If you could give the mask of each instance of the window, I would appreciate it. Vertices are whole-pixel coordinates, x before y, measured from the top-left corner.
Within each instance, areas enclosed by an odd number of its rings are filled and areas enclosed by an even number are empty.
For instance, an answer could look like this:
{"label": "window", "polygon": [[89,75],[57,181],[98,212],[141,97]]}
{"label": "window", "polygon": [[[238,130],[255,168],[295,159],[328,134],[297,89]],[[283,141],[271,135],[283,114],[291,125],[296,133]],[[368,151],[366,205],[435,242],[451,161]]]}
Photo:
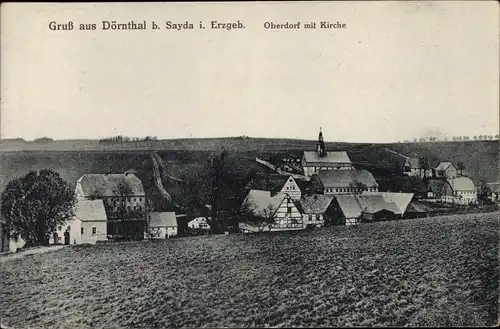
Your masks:
{"label": "window", "polygon": [[316,214],[316,221],[319,221],[320,219],[320,214]]}
{"label": "window", "polygon": [[135,211],[137,207],[135,206],[133,208]]}
{"label": "window", "polygon": [[81,227],[81,232],[82,236],[84,233],[84,229],[85,228]]}
{"label": "window", "polygon": [[292,207],[287,207],[287,212],[289,215],[292,211]]}
{"label": "window", "polygon": [[62,231],[62,226],[59,226],[58,229],[58,231]]}
{"label": "window", "polygon": [[312,216],[310,213],[308,216],[308,220],[311,221],[312,221]]}
{"label": "window", "polygon": [[339,192],[339,189],[337,187],[336,192]]}
{"label": "window", "polygon": [[96,227],[92,227],[92,235],[96,235]]}

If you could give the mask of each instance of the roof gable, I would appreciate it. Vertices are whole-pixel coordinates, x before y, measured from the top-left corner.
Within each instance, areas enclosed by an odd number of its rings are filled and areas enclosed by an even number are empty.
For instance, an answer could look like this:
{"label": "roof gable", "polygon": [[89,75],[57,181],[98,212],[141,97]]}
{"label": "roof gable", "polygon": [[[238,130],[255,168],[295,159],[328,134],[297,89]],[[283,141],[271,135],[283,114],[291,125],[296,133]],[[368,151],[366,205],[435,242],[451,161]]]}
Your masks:
{"label": "roof gable", "polygon": [[447,170],[451,165],[451,168],[449,169],[454,169],[454,167],[451,162],[441,162],[436,169],[436,170],[441,171]]}

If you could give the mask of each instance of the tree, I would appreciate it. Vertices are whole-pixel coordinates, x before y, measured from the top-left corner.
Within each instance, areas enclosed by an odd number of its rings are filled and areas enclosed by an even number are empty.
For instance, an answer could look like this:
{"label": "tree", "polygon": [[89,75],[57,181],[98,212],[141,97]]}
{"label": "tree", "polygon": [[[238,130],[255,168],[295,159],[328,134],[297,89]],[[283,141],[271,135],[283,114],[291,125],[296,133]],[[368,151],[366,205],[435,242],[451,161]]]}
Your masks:
{"label": "tree", "polygon": [[234,155],[230,155],[227,151],[223,151],[218,157],[210,159],[204,163],[193,166],[184,173],[180,205],[182,210],[189,215],[202,216],[207,217],[207,221],[214,233],[223,233],[228,225],[233,226],[236,224],[234,221],[236,209],[241,206],[245,196],[245,192],[244,188],[251,178],[250,168],[244,159],[239,158]]}
{"label": "tree", "polygon": [[419,160],[419,165],[421,169],[424,173],[423,177],[426,178],[426,174],[429,169],[430,169],[430,165],[429,160],[425,157],[420,157]]}
{"label": "tree", "polygon": [[495,139],[499,140],[497,139],[499,139],[499,135],[497,135],[499,134],[495,135]]}
{"label": "tree", "polygon": [[274,215],[276,211],[275,207],[271,204],[269,204],[258,214],[256,208],[251,202],[245,201],[242,206],[242,213],[246,214],[242,219],[242,221],[257,228],[260,233],[266,229],[270,230],[275,222],[275,219]]}
{"label": "tree", "polygon": [[355,194],[360,194],[368,188],[366,184],[363,183],[356,180],[355,180],[350,183],[350,187],[354,189]]}
{"label": "tree", "polygon": [[465,166],[463,162],[458,162],[457,165],[457,169],[460,170],[460,174],[462,177],[462,173],[465,168]]}
{"label": "tree", "polygon": [[16,240],[20,237],[25,241],[27,247],[42,245],[47,245],[51,234],[56,231],[57,226],[61,226],[65,224],[73,218],[76,201],[74,190],[68,183],[63,180],[57,172],[50,170],[44,169],[39,172],[31,171],[23,177],[10,181],[2,194],[1,201],[1,209],[10,236]]}

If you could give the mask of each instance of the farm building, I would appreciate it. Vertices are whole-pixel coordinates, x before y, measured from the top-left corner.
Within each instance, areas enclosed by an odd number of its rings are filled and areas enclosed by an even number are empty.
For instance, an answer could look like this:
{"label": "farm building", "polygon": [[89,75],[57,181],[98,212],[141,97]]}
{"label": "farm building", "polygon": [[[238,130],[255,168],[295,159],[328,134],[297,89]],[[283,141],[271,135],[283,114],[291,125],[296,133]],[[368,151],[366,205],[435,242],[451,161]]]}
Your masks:
{"label": "farm building", "polygon": [[261,190],[270,191],[272,196],[279,194],[289,194],[293,200],[299,200],[302,196],[303,192],[307,189],[308,182],[306,181],[295,179],[290,175],[275,174],[271,174],[264,177],[259,180],[253,180],[247,184],[246,188],[249,192],[249,190]]}
{"label": "farm building", "polygon": [[445,184],[443,185],[442,198],[441,196],[443,202],[450,203],[460,204],[464,205],[477,203],[477,195],[476,188],[474,184],[470,178],[466,177],[459,177],[457,178],[447,179]]}
{"label": "farm building", "polygon": [[287,194],[278,194],[271,196],[271,191],[251,190],[248,194],[243,203],[247,205],[255,217],[259,218],[268,219],[272,218],[275,222],[271,226],[271,231],[280,230],[288,230],[301,229],[305,228],[303,221],[302,215],[298,209],[293,199]]}
{"label": "farm building", "polygon": [[163,239],[167,238],[171,236],[176,236],[178,231],[178,227],[177,220],[175,212],[151,212],[149,215],[150,217],[148,225],[146,237],[149,237],[153,239]]}
{"label": "farm building", "polygon": [[107,240],[107,219],[104,205],[102,200],[85,200],[79,199],[76,205],[74,219],[64,225],[59,226],[54,234],[50,239],[50,243],[55,244],[78,244],[87,243],[94,244],[98,241],[102,241]]}
{"label": "farm building", "polygon": [[382,196],[384,200],[388,203],[393,203],[396,205],[403,217],[409,205],[414,197],[414,193],[406,193],[384,192],[373,192],[365,191],[360,195],[364,196],[373,195],[378,195]]}
{"label": "farm building", "polygon": [[202,230],[207,230],[207,231],[211,229],[205,217],[198,217],[188,222],[188,227],[189,229]]}
{"label": "farm building", "polygon": [[315,151],[304,151],[302,159],[302,167],[305,176],[309,178],[315,173],[321,170],[347,170],[354,169],[347,153],[348,152],[343,151],[327,152],[324,143],[321,128],[318,139],[317,150]]}
{"label": "farm building", "polygon": [[457,170],[453,165],[451,162],[441,162],[435,170],[436,176],[436,177],[441,178],[448,178],[448,179],[457,177]]}
{"label": "farm building", "polygon": [[333,224],[340,225],[353,225],[364,222],[399,219],[402,214],[394,202],[386,202],[381,195],[336,195],[332,203],[333,215],[335,219]]}
{"label": "farm building", "polygon": [[99,199],[103,201],[108,219],[108,224],[107,231],[110,236],[117,239],[136,240],[143,239],[146,219],[146,197],[143,185],[139,178],[133,174],[126,173],[124,174],[86,174],[79,178],[77,182],[75,191],[78,199],[90,200]]}
{"label": "farm building", "polygon": [[321,227],[325,225],[325,221],[331,221],[332,216],[330,207],[332,203],[333,196],[322,195],[314,194],[315,195],[303,197],[297,204],[299,210],[303,217],[303,222],[306,227]]}
{"label": "farm building", "polygon": [[378,184],[373,176],[369,171],[363,169],[361,170],[336,170],[324,171],[322,170],[315,174],[311,178],[311,190],[315,193],[328,195],[351,194],[359,193],[361,187],[357,184],[362,184],[363,188],[368,191],[374,192],[378,191]]}
{"label": "farm building", "polygon": [[409,219],[414,218],[423,218],[427,217],[427,214],[429,210],[428,207],[421,203],[416,200],[412,200],[406,209],[405,213],[403,214],[403,218]]}

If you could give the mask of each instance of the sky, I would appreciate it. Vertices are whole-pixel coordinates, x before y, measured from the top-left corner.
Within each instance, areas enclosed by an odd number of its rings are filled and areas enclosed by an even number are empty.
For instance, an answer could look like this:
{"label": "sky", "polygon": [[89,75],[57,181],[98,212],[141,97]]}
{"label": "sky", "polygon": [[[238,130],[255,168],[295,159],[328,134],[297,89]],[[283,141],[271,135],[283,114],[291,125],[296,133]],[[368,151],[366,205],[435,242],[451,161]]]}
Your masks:
{"label": "sky", "polygon": [[[32,139],[45,136],[57,139],[94,139],[117,135],[169,138],[248,136],[254,137],[316,139],[320,126],[327,141],[382,142],[409,140],[419,136],[436,135],[443,136],[497,134],[499,129],[499,8],[495,1],[366,2],[296,3],[184,3],[150,4],[118,3],[96,4],[2,4],[1,21],[1,90],[0,137]],[[173,31],[164,29],[167,20],[198,24],[202,19],[208,27],[210,20],[243,22],[245,30],[199,30]],[[348,28],[282,31],[265,30],[264,22],[319,22],[323,20],[345,23]],[[102,20],[125,22],[156,21],[163,29],[141,31],[101,31]],[[48,22],[66,23],[71,20],[77,26],[81,23],[97,23],[96,31],[49,31]]]}

